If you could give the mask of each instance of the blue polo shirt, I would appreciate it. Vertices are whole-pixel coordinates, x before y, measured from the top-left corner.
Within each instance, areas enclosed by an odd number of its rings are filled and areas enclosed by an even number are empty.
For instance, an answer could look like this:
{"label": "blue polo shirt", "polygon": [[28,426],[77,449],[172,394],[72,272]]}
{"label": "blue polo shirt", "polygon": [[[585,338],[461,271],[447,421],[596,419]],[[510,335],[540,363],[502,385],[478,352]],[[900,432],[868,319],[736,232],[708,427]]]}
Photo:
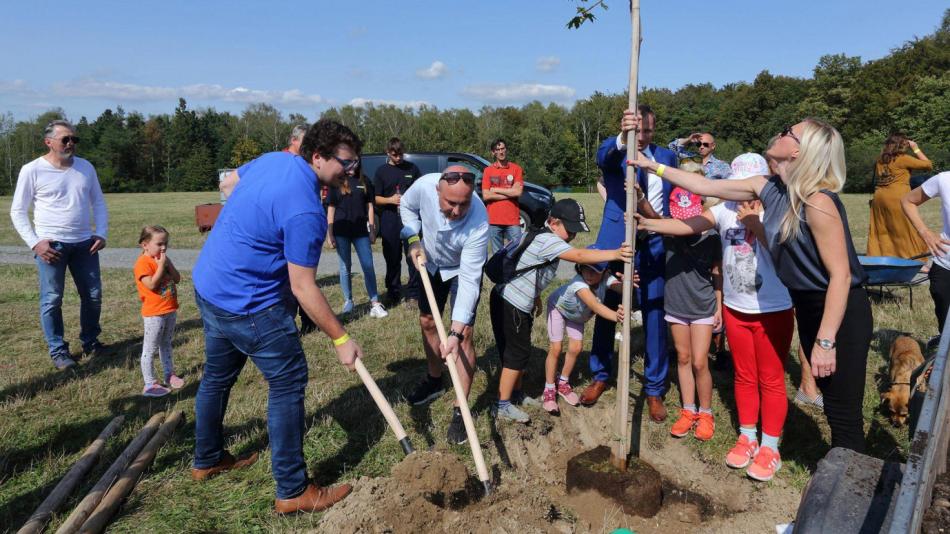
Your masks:
{"label": "blue polo shirt", "polygon": [[237,169],[240,180],[221,212],[201,252],[193,272],[194,287],[201,297],[216,306],[235,314],[249,314],[292,299],[287,266],[288,261],[304,267],[317,267],[327,228],[327,219],[320,201],[316,175],[303,158],[288,153],[272,152],[261,156]]}

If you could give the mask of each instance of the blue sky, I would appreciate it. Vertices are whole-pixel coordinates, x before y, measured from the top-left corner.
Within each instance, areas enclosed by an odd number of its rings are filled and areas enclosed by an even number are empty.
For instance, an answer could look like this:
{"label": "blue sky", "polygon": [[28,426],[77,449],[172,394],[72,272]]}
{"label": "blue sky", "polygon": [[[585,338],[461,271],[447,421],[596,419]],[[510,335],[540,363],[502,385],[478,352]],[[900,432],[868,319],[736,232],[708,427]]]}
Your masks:
{"label": "blue sky", "polygon": [[[627,86],[630,34],[627,0],[607,0],[609,11],[596,11],[598,20],[575,31],[564,28],[576,5],[571,0],[391,1],[232,2],[163,0],[158,2],[7,0],[3,3],[4,30],[0,34],[0,112],[11,112],[18,119],[29,118],[57,105],[71,118],[98,116],[103,109],[118,106],[148,114],[171,112],[182,95],[191,106],[239,112],[251,102],[263,101],[313,119],[327,107],[370,101],[409,105],[425,103],[444,108],[519,105],[534,99],[569,104],[596,91],[619,92]],[[677,88],[689,83],[750,81],[764,68],[777,75],[808,76],[821,55],[836,52],[874,60],[915,36],[930,34],[939,24],[947,2],[926,0],[897,4],[875,0],[677,2],[642,0],[643,40],[640,65],[640,86]]]}

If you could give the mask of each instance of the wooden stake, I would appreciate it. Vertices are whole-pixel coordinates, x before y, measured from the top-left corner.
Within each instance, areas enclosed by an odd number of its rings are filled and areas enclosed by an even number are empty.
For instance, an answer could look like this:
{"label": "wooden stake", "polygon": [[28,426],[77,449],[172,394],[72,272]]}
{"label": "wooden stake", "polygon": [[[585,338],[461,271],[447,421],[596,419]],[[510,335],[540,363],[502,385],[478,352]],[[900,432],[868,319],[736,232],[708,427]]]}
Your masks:
{"label": "wooden stake", "polygon": [[125,498],[130,494],[142,473],[151,464],[160,448],[168,439],[183,419],[183,412],[175,411],[169,416],[130,466],[126,469],[118,480],[106,494],[87,521],[82,526],[79,532],[97,534],[103,531]]}
{"label": "wooden stake", "polygon": [[[446,362],[452,380],[453,386],[462,416],[468,440],[476,466],[477,475],[487,494],[491,492],[491,483],[478,438],[471,415],[466,396],[461,384],[456,365],[457,359],[456,355],[450,355]],[[419,272],[434,320],[440,341],[443,345],[448,341],[439,309],[436,302],[429,275],[424,263],[418,262],[416,266]]]}
{"label": "wooden stake", "polygon": [[[622,290],[622,304],[625,312],[622,324],[622,338],[618,364],[616,426],[616,430],[619,440],[613,443],[611,453],[611,462],[619,471],[625,471],[630,447],[629,406],[630,356],[630,317],[632,313],[632,288],[633,262],[624,265],[624,276]],[[638,62],[641,37],[639,0],[631,0],[631,19],[632,29],[630,75],[628,99],[628,108],[637,113]],[[636,197],[635,190],[636,168],[632,165],[626,165],[626,213],[625,240],[635,252],[636,242]],[[626,134],[627,161],[636,159],[638,148],[637,144],[638,134],[636,129]]]}
{"label": "wooden stake", "polygon": [[53,513],[57,510],[82,479],[97,462],[107,440],[118,431],[124,421],[124,416],[117,416],[106,426],[89,446],[47,497],[34,512],[18,532],[18,534],[37,534],[42,532]]}
{"label": "wooden stake", "polygon": [[358,357],[355,362],[355,367],[360,377],[371,396],[398,440],[403,449],[405,454],[408,455],[414,452],[412,445],[403,427],[394,412],[390,404],[383,394],[362,362]]}
{"label": "wooden stake", "polygon": [[138,434],[127,446],[102,477],[71,513],[63,524],[57,529],[56,534],[71,534],[79,529],[100,502],[102,498],[115,481],[151,438],[160,426],[164,418],[164,412],[159,412],[152,416]]}

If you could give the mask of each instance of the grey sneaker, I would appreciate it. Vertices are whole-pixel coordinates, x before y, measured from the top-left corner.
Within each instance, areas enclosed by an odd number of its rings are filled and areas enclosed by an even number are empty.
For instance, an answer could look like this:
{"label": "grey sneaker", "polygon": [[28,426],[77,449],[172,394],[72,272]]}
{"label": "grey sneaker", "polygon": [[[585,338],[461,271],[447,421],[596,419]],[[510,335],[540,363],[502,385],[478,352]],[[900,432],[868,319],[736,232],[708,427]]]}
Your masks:
{"label": "grey sneaker", "polygon": [[58,354],[52,357],[52,361],[57,370],[62,370],[70,368],[76,365],[76,363],[69,355]]}
{"label": "grey sneaker", "polygon": [[525,424],[530,423],[530,416],[513,404],[509,404],[505,407],[501,408],[496,404],[492,410],[494,418]]}
{"label": "grey sneaker", "polygon": [[453,412],[453,416],[447,431],[447,441],[451,444],[460,445],[467,442],[467,434],[462,416],[459,408],[455,408]]}
{"label": "grey sneaker", "polygon": [[511,398],[511,403],[518,406],[531,407],[541,407],[542,403],[536,399],[532,397],[526,395],[521,391],[514,391]]}

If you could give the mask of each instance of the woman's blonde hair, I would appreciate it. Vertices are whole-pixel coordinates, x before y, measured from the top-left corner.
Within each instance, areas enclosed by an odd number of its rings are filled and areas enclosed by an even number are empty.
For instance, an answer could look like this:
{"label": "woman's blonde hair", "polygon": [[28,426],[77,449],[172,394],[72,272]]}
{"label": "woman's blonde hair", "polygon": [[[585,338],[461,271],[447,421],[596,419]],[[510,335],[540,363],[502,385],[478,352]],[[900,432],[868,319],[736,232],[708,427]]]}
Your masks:
{"label": "woman's blonde hair", "polygon": [[811,195],[821,190],[828,190],[835,193],[841,191],[846,180],[846,170],[844,144],[840,133],[828,123],[814,118],[808,118],[803,121],[804,125],[800,140],[799,155],[789,166],[789,172],[786,178],[790,206],[782,221],[781,232],[781,242],[797,238],[800,233],[803,209]]}

